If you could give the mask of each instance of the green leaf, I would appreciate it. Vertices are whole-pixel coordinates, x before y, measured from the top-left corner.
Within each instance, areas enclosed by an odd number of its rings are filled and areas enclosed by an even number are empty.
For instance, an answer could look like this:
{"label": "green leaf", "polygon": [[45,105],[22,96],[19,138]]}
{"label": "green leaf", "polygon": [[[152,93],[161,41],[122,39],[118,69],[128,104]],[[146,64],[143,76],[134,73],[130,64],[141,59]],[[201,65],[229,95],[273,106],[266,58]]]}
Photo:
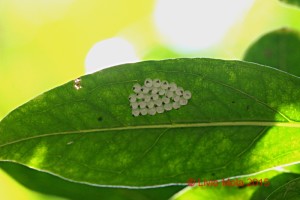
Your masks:
{"label": "green leaf", "polygon": [[291,173],[295,173],[300,174],[300,164],[293,164],[295,165],[288,166],[283,169]]}
{"label": "green leaf", "polygon": [[186,191],[182,190],[179,194],[184,193],[178,197],[173,198],[172,200],[200,200],[215,199],[219,199],[234,200],[241,199],[246,200],[251,198],[251,196],[255,189],[255,187],[247,187],[243,188],[231,187],[223,187],[221,186],[213,187],[199,188],[198,186],[194,188],[186,188]]}
{"label": "green leaf", "polygon": [[293,5],[300,6],[300,0],[279,0],[282,2]]}
{"label": "green leaf", "polygon": [[283,200],[281,199],[288,200],[295,200],[299,199],[300,195],[300,175],[298,174],[293,174],[285,173],[287,174],[282,174],[278,175],[270,180],[270,185],[268,189],[264,188],[259,188],[253,195],[251,199],[254,200],[258,199],[271,200]]}
{"label": "green leaf", "polygon": [[263,36],[257,41],[252,45],[250,46],[245,55],[243,60],[262,64],[277,68],[279,69],[295,75],[300,76],[300,36],[299,32],[287,29],[281,29],[269,33]]}
{"label": "green leaf", "polygon": [[[264,172],[260,174],[256,174],[246,178],[238,178],[232,179],[234,183],[239,183],[243,182],[244,185],[237,186],[233,184],[234,185],[224,184],[221,180],[217,186],[209,185],[204,185],[204,179],[200,179],[202,182],[199,183],[197,179],[197,184],[193,187],[188,187],[183,190],[174,196],[171,200],[186,200],[184,199],[193,200],[218,199],[222,199],[225,197],[229,200],[241,199],[245,200],[256,199],[262,200],[263,199],[268,199],[265,197],[272,196],[280,188],[281,192],[284,192],[283,188],[287,189],[290,185],[290,182],[298,181],[294,179],[300,178],[300,174],[284,173],[281,171],[274,170]],[[282,197],[277,199],[284,199],[281,194],[277,194]],[[294,190],[298,187],[294,187],[293,190]],[[296,197],[299,198],[299,195]]]}
{"label": "green leaf", "polygon": [[[222,181],[219,182],[218,185],[205,185],[204,180],[204,178],[199,178],[196,183],[194,187],[187,187],[183,190],[176,194],[170,199],[175,200],[196,200],[217,199],[224,199],[226,196],[226,200],[230,200],[243,199],[243,200],[250,199],[256,188],[255,186],[246,186],[249,182],[247,179],[240,178],[236,179],[232,179],[235,181],[235,180],[242,181],[244,182],[245,186],[241,186],[227,185],[223,185]],[[208,181],[209,183],[209,180],[205,180]]]}
{"label": "green leaf", "polygon": [[[161,61],[150,61],[113,67],[81,78],[81,89],[76,90],[72,81],[39,96],[15,110],[0,122],[0,160],[15,162],[77,182],[94,185],[128,187],[144,187],[186,183],[189,178],[204,177],[208,179],[218,179],[256,172],[277,166],[300,161],[300,89],[300,78],[271,68],[251,63],[206,59],[176,59]],[[186,106],[162,114],[132,117],[128,97],[135,83],[142,83],[148,77],[171,81],[192,92],[192,98]]]}
{"label": "green leaf", "polygon": [[121,200],[145,200],[168,199],[175,193],[182,189],[182,186],[174,186],[158,188],[144,189],[139,190],[135,189],[115,188],[106,188],[87,185],[71,182],[68,181],[44,172],[34,170],[19,164],[8,162],[1,162],[0,167],[4,170],[15,179],[23,185],[32,190],[42,193],[63,197],[68,199],[77,200],[83,200],[81,199],[90,200],[100,199]]}
{"label": "green leaf", "polygon": [[[220,180],[217,186],[212,185],[204,184],[204,181],[210,181],[208,180],[203,180],[206,178],[197,178],[195,186],[191,187],[187,187],[183,190],[176,194],[170,199],[175,200],[196,200],[217,199],[221,199],[225,197],[228,200],[234,200],[238,199],[249,200],[255,191],[256,192],[260,187],[264,190],[268,190],[270,182],[270,179],[278,175],[283,173],[281,170],[274,169],[257,174],[253,174],[249,176],[245,177],[236,177],[231,179],[233,182],[238,184],[226,184],[228,179]],[[261,199],[260,197],[256,199]]]}

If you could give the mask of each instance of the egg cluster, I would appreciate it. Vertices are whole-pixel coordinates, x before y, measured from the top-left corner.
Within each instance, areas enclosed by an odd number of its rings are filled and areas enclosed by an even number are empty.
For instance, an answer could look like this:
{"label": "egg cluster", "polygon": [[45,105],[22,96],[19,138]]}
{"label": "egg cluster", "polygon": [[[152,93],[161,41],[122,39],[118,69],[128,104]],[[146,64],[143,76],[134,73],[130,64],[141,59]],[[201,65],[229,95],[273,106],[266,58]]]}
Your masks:
{"label": "egg cluster", "polygon": [[169,111],[173,109],[178,109],[182,106],[187,105],[188,101],[192,96],[191,91],[185,90],[181,87],[177,86],[175,82],[169,83],[165,80],[162,81],[158,79],[153,79],[147,78],[144,82],[144,86],[137,83],[133,85],[133,89],[134,93],[129,95],[129,99],[130,105],[132,109],[132,115],[136,117],[140,115],[154,115],[157,113],[162,113],[166,111]]}

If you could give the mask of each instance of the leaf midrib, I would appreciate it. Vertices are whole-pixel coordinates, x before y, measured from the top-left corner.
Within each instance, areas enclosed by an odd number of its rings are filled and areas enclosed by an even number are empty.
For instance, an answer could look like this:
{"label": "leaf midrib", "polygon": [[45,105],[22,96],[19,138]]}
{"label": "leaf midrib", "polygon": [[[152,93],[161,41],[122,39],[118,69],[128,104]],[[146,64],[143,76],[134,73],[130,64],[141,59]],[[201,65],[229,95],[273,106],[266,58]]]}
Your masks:
{"label": "leaf midrib", "polygon": [[215,122],[197,123],[193,123],[169,124],[151,125],[129,126],[116,127],[108,128],[90,129],[82,130],[78,130],[59,132],[43,134],[33,136],[17,140],[0,145],[0,148],[17,143],[39,138],[46,137],[61,135],[77,134],[82,133],[92,133],[99,132],[118,131],[133,130],[146,129],[167,129],[184,128],[215,127],[226,126],[228,127],[233,126],[231,127],[238,126],[250,126],[279,127],[300,128],[300,122],[277,122],[267,121],[263,122],[257,121],[242,121],[240,122]]}

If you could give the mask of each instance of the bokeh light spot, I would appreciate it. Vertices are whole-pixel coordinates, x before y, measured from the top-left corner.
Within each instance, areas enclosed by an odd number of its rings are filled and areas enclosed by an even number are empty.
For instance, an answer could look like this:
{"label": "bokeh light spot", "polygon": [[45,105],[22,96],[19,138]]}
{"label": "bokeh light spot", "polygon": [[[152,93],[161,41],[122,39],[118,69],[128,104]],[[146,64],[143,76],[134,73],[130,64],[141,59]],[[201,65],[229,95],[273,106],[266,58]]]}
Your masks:
{"label": "bokeh light spot", "polygon": [[132,44],[131,44],[126,40],[122,38],[116,37],[101,41],[97,43],[92,47],[88,53],[85,62],[86,75],[108,67],[121,64],[126,63],[136,62],[140,60],[138,57]]}
{"label": "bokeh light spot", "polygon": [[221,40],[230,27],[240,20],[253,3],[254,0],[231,0],[230,2],[222,0],[184,0],[186,1],[178,0],[157,0],[154,15],[154,22],[161,37],[164,42],[171,46],[176,50],[180,52],[195,51],[203,49],[215,44]]}

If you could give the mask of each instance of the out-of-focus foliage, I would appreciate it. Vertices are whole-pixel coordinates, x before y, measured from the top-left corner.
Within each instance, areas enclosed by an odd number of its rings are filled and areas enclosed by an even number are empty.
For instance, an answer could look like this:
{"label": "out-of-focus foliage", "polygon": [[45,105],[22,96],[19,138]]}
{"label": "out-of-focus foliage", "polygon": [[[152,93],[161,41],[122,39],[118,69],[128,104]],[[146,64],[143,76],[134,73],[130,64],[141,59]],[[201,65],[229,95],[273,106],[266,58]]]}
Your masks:
{"label": "out-of-focus foliage", "polygon": [[291,173],[295,173],[300,174],[300,164],[295,164],[297,165],[292,165],[284,168],[286,169],[286,170]]}
{"label": "out-of-focus foliage", "polygon": [[279,0],[285,3],[293,5],[300,6],[300,0]]}
{"label": "out-of-focus foliage", "polygon": [[298,200],[300,197],[300,175],[298,174],[284,173],[279,175],[278,175],[270,179],[270,183],[269,188],[265,188],[261,187],[252,195],[251,200],[265,199],[266,200]]}
{"label": "out-of-focus foliage", "polygon": [[55,196],[38,193],[28,189],[23,186],[9,175],[10,174],[5,171],[4,172],[0,166],[0,193],[0,199],[7,200],[64,200],[64,198]]}
{"label": "out-of-focus foliage", "polygon": [[274,67],[287,72],[295,75],[300,76],[300,34],[299,32],[287,29],[282,29],[275,31],[271,32],[261,37],[260,39],[250,46],[245,55],[244,60],[262,64],[269,66]]}
{"label": "out-of-focus foliage", "polygon": [[4,162],[0,163],[0,167],[10,174],[14,179],[18,180],[21,184],[34,191],[57,196],[64,197],[68,199],[77,200],[83,200],[81,199],[90,200],[98,199],[121,200],[148,200],[167,199],[184,187],[182,186],[172,186],[159,188],[143,189],[141,190],[135,189],[115,188],[99,187],[71,182],[68,181],[44,172],[37,171],[16,163]]}

